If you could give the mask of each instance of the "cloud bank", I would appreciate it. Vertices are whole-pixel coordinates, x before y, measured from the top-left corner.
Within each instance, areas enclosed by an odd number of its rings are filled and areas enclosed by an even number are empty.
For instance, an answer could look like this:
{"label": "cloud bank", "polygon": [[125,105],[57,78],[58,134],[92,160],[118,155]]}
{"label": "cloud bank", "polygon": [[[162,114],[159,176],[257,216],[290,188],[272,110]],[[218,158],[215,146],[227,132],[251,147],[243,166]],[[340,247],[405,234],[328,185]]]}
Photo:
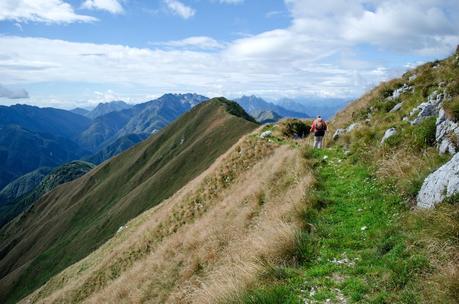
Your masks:
{"label": "cloud bank", "polygon": [[[459,0],[407,0],[402,2],[393,0],[359,0],[348,2],[337,0],[323,0],[319,2],[308,0],[284,0],[292,20],[289,26],[230,41],[222,42],[207,36],[194,36],[172,41],[153,43],[151,48],[137,48],[121,45],[84,43],[29,37],[0,36],[0,74],[5,84],[19,84],[25,87],[28,83],[53,82],[108,84],[113,88],[124,86],[147,89],[152,93],[193,91],[210,96],[223,95],[231,97],[243,94],[255,94],[270,98],[309,96],[334,97],[353,97],[380,81],[401,73],[405,68],[418,62],[401,62],[403,58],[441,58],[451,53],[459,42]],[[178,0],[163,0],[170,10],[185,19],[190,18],[197,12]]]}

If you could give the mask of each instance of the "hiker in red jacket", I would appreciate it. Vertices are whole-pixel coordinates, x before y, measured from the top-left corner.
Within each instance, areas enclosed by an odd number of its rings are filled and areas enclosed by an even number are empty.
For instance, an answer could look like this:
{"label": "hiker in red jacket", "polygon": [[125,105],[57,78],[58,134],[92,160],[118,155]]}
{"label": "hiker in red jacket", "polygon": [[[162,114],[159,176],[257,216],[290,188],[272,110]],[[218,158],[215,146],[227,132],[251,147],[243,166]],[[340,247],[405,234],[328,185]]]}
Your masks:
{"label": "hiker in red jacket", "polygon": [[314,148],[322,148],[323,144],[323,140],[325,133],[327,129],[327,125],[325,121],[322,119],[320,115],[313,121],[311,128],[311,132],[314,132],[315,139],[314,144]]}

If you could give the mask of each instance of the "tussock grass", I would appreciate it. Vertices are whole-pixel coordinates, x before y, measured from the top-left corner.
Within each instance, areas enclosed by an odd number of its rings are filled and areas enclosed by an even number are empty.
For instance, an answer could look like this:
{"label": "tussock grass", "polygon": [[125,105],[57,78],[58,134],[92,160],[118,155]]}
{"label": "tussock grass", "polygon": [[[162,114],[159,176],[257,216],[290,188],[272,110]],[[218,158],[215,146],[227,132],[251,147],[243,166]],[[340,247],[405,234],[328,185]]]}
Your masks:
{"label": "tussock grass", "polygon": [[444,107],[445,112],[448,118],[456,122],[459,121],[459,93],[458,96],[457,96],[453,99],[451,101],[445,102]]}
{"label": "tussock grass", "polygon": [[301,225],[298,214],[305,196],[313,180],[304,161],[298,152],[287,145],[280,145],[248,135],[220,158],[205,172],[160,205],[128,223],[126,229],[88,257],[72,266],[53,278],[41,288],[24,300],[25,303],[58,303],[69,302],[106,303],[140,303],[149,302],[172,303],[209,303],[224,302],[234,298],[254,283],[261,274],[281,263],[294,251],[297,234]]}

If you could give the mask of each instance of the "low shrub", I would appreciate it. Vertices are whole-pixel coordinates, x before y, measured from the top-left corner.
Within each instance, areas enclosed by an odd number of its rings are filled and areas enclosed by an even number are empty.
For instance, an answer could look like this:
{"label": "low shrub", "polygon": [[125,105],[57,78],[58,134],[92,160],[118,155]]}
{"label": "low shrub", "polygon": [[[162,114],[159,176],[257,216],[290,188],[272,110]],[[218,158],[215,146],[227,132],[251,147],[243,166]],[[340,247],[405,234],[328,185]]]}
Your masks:
{"label": "low shrub", "polygon": [[413,148],[417,150],[421,150],[435,145],[436,137],[436,117],[429,117],[417,125],[407,127],[403,133],[403,139],[405,144],[409,147]]}
{"label": "low shrub", "polygon": [[311,127],[307,125],[302,121],[298,119],[287,119],[279,123],[280,130],[283,136],[290,137],[298,137],[303,138],[309,135]]}

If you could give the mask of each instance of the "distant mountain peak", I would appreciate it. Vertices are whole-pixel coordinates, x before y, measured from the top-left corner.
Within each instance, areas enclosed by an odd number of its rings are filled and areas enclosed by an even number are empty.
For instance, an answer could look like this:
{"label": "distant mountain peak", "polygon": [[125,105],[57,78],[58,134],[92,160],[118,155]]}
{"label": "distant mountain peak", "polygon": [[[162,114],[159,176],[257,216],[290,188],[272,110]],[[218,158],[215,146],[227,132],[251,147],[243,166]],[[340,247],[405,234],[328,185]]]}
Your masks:
{"label": "distant mountain peak", "polygon": [[85,115],[86,116],[92,119],[94,119],[98,117],[112,112],[119,111],[131,108],[133,106],[125,102],[120,100],[115,100],[115,101],[99,103],[94,109]]}

